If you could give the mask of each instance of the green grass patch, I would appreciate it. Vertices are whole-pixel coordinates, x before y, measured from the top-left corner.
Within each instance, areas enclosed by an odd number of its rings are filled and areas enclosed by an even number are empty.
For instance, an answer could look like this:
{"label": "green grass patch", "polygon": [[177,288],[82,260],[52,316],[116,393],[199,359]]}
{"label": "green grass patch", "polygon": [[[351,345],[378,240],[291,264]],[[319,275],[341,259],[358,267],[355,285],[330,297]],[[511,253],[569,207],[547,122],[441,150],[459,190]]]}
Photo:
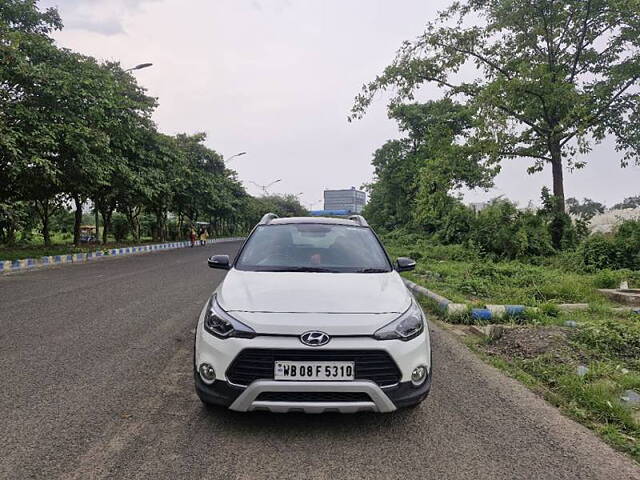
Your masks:
{"label": "green grass patch", "polygon": [[617,286],[621,280],[626,279],[632,284],[640,284],[640,272],[625,270],[592,272],[572,271],[558,259],[531,259],[530,263],[523,260],[513,261],[493,261],[459,245],[448,246],[436,245],[420,240],[409,243],[400,238],[385,239],[386,248],[393,257],[408,256],[418,260],[417,269],[406,277],[456,303],[469,303],[476,307],[488,304],[516,304],[535,307],[563,303],[585,303],[604,306],[615,306],[599,292],[597,288],[609,288]]}
{"label": "green grass patch", "polygon": [[39,258],[45,256],[63,255],[77,253],[83,253],[97,251],[103,251],[115,248],[120,248],[135,245],[143,245],[148,243],[152,243],[150,237],[139,241],[131,241],[117,242],[113,241],[106,244],[88,244],[75,247],[70,243],[62,241],[47,247],[39,243],[13,247],[0,246],[0,261],[5,260],[13,260],[31,258]]}
{"label": "green grass patch", "polygon": [[[563,329],[567,334],[563,349],[555,345],[547,351],[531,357],[517,350],[522,341],[509,340],[509,335],[515,335],[518,330],[507,330],[502,338],[491,342],[483,339],[470,338],[465,342],[486,361],[519,381],[540,395],[567,415],[593,430],[614,447],[632,456],[635,460],[640,462],[640,408],[627,406],[620,400],[626,390],[640,391],[640,364],[635,347],[640,341],[639,319],[629,314],[610,312],[606,314],[596,310],[583,312],[562,313],[550,319],[549,326],[570,317],[580,323],[576,329]],[[535,335],[536,326],[520,326],[518,332]],[[587,375],[581,376],[576,372],[579,365],[588,367]]]}

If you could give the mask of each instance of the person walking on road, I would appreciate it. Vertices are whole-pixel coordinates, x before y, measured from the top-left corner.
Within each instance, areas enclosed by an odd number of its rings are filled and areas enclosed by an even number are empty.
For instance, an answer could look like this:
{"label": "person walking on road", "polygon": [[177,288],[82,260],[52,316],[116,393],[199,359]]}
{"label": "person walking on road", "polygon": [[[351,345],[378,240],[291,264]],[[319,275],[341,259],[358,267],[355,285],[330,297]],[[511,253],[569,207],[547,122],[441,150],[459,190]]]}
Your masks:
{"label": "person walking on road", "polygon": [[190,228],[189,236],[191,249],[192,248],[194,247],[196,240],[196,233],[194,227]]}
{"label": "person walking on road", "polygon": [[205,245],[208,238],[208,233],[206,229],[206,228],[203,227],[200,233],[200,245],[203,246]]}

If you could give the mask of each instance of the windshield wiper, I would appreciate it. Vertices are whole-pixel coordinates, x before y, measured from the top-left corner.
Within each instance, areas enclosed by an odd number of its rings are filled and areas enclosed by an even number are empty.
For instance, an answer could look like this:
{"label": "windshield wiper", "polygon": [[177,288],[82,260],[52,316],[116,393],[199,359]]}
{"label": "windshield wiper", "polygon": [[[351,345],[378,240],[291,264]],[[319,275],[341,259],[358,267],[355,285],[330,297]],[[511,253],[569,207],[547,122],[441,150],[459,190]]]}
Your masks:
{"label": "windshield wiper", "polygon": [[388,273],[389,271],[388,269],[376,268],[364,268],[362,269],[356,270],[355,273]]}

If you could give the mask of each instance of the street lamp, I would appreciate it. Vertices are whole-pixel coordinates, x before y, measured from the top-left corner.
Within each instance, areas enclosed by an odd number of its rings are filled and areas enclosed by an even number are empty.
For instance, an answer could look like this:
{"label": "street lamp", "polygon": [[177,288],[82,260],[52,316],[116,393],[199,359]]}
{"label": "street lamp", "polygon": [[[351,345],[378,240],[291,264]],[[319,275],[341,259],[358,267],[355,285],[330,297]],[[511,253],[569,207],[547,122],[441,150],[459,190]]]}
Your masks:
{"label": "street lamp", "polygon": [[246,152],[243,151],[233,155],[226,160],[226,163],[229,163],[233,158],[244,155],[248,152]]}
{"label": "street lamp", "polygon": [[282,181],[282,179],[278,179],[266,185],[262,185],[255,182],[249,180],[249,182],[258,187],[262,189],[263,193],[263,197],[264,196],[268,195],[268,188],[281,181]]}
{"label": "street lamp", "polygon": [[124,70],[124,72],[132,72],[130,71],[138,70],[150,67],[154,64],[150,63],[143,63],[138,65],[137,65],[134,67]]}

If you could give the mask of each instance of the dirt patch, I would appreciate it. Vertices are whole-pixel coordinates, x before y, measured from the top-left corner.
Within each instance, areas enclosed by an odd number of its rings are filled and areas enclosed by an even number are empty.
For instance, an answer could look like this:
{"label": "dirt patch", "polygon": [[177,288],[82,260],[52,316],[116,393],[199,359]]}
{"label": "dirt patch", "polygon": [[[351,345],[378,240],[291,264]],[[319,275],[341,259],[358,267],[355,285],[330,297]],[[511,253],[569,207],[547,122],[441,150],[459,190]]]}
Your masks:
{"label": "dirt patch", "polygon": [[549,355],[557,358],[564,363],[572,356],[572,352],[568,344],[571,333],[571,330],[563,327],[548,327],[518,327],[506,329],[500,338],[486,345],[483,349],[488,353],[511,359],[515,358],[526,359],[535,358],[542,355]]}

